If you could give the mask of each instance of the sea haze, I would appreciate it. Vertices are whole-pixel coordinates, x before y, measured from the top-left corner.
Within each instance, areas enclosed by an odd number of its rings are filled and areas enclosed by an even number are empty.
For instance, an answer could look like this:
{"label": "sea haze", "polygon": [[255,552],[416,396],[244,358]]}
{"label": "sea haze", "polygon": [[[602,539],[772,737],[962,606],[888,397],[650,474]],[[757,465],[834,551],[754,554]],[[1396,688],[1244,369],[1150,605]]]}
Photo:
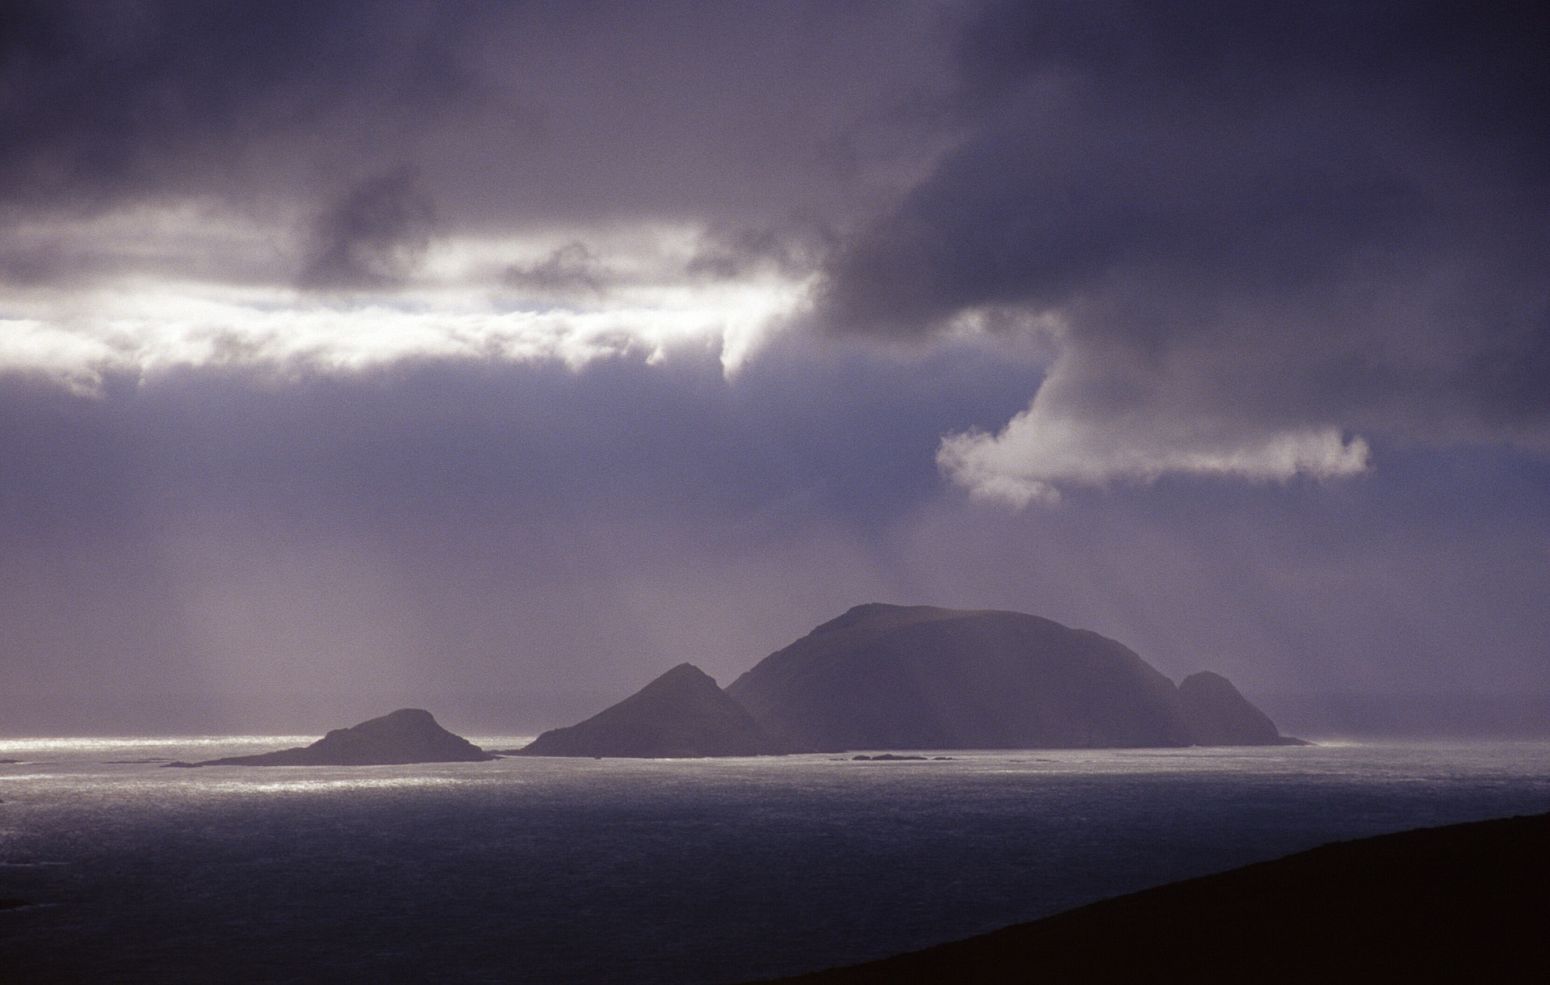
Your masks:
{"label": "sea haze", "polygon": [[[489,763],[379,767],[162,770],[159,760],[237,755],[297,743],[297,737],[0,740],[0,802],[0,897],[36,904],[0,912],[0,980],[177,981],[734,982],[863,960],[951,940],[1119,893],[1297,851],[1334,839],[1550,809],[1550,743],[1340,745],[1300,748],[950,752],[951,760],[859,763],[844,755],[689,761],[507,759]],[[521,745],[520,737],[479,737],[486,748]]]}

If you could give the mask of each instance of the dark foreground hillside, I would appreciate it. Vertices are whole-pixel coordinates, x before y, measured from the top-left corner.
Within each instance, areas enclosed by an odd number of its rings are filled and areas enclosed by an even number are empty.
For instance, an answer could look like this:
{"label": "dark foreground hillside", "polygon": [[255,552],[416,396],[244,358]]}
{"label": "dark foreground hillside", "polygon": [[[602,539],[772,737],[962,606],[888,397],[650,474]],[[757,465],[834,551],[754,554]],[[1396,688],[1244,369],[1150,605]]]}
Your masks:
{"label": "dark foreground hillside", "polygon": [[1031,923],[889,959],[783,980],[808,985],[919,982],[985,983],[1018,982],[1550,982],[1550,813],[1421,830],[1328,845],[1288,857],[1104,901]]}

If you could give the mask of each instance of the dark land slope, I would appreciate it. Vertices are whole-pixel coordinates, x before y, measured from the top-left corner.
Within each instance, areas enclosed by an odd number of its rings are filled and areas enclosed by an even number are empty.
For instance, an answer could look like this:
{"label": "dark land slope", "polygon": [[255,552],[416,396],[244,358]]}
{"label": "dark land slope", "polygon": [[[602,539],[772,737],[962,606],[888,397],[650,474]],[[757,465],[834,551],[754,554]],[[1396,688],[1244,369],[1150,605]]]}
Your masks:
{"label": "dark land slope", "polygon": [[1178,686],[1178,695],[1195,743],[1203,746],[1299,744],[1299,740],[1284,738],[1270,718],[1246,699],[1225,677],[1211,672],[1200,672],[1184,678]]}
{"label": "dark land slope", "polygon": [[785,980],[793,985],[863,985],[900,982],[1019,983],[1034,980],[1056,982],[1550,982],[1550,936],[1546,935],[1545,887],[1550,879],[1550,814],[1427,829],[1333,844],[1278,860],[1108,900],[1041,920],[907,955]]}
{"label": "dark land slope", "polygon": [[1282,741],[1273,724],[1216,674],[1191,682],[1187,700],[1171,681],[1122,644],[1090,631],[1073,629],[1044,618],[1015,612],[874,604],[858,606],[766,658],[727,689],[773,737],[795,747],[829,751],[864,748],[1156,747],[1201,744],[1274,744]]}
{"label": "dark land slope", "polygon": [[230,765],[253,766],[322,765],[340,766],[482,761],[497,758],[464,739],[442,728],[428,711],[417,709],[402,709],[348,728],[332,730],[321,739],[308,746],[255,755],[223,758],[195,763],[173,763],[169,766],[209,766]]}
{"label": "dark land slope", "polygon": [[633,695],[577,725],[547,731],[520,751],[522,755],[656,758],[760,755],[786,751],[775,744],[744,709],[725,694],[711,677],[686,662],[664,673]]}

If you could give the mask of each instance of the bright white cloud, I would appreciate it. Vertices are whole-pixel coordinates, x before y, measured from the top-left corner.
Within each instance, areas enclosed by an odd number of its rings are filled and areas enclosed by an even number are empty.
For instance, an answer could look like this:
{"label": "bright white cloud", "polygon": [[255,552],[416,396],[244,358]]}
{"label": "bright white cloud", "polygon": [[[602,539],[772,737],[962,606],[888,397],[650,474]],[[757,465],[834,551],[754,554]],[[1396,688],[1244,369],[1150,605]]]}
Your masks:
{"label": "bright white cloud", "polygon": [[116,316],[99,321],[54,323],[35,319],[0,321],[0,369],[40,373],[82,392],[94,389],[109,372],[133,371],[149,377],[172,369],[213,365],[256,367],[282,376],[297,372],[355,372],[410,359],[456,359],[516,362],[559,361],[575,369],[595,359],[635,353],[657,362],[677,344],[719,340],[724,369],[734,373],[778,312],[768,298],[754,297],[686,307],[614,307],[591,311],[508,311],[398,308],[379,304],[345,308],[311,305],[275,309],[203,298],[145,296]]}
{"label": "bright white cloud", "polygon": [[1323,480],[1359,474],[1368,467],[1369,447],[1361,437],[1346,438],[1338,427],[1311,427],[1271,430],[1151,413],[1108,418],[1065,414],[1041,394],[997,434],[974,431],[950,435],[942,440],[936,459],[944,474],[976,498],[1001,502],[1020,508],[1032,503],[1055,504],[1066,486],[1102,487],[1113,482],[1148,483],[1169,474],[1222,477],[1253,481],[1283,482],[1300,475]]}
{"label": "bright white cloud", "polygon": [[115,360],[114,350],[103,338],[83,333],[66,331],[37,320],[0,318],[0,371],[17,370],[35,373],[51,378],[75,392],[90,393],[101,383],[101,368]]}
{"label": "bright white cloud", "polygon": [[[732,375],[802,301],[807,282],[762,269],[737,279],[709,280],[688,273],[698,233],[686,228],[639,228],[594,235],[600,273],[595,287],[516,285],[502,278],[503,271],[540,260],[575,237],[575,232],[552,232],[522,240],[445,239],[437,242],[415,278],[388,296],[310,294],[285,286],[279,228],[268,238],[236,216],[212,216],[185,209],[146,217],[136,226],[109,217],[94,224],[92,243],[114,262],[66,291],[50,285],[0,294],[0,369],[45,375],[79,392],[91,392],[109,372],[132,372],[148,378],[172,369],[210,365],[255,367],[282,377],[297,372],[355,372],[410,359],[558,361],[575,368],[596,359],[629,354],[660,362],[674,348],[707,346],[718,348],[725,371]],[[132,227],[166,248],[130,247]],[[256,271],[255,277],[223,278],[222,270]],[[224,253],[219,264],[193,254],[206,250]],[[261,271],[266,254],[278,269]],[[81,230],[71,228],[69,240],[79,242]]]}

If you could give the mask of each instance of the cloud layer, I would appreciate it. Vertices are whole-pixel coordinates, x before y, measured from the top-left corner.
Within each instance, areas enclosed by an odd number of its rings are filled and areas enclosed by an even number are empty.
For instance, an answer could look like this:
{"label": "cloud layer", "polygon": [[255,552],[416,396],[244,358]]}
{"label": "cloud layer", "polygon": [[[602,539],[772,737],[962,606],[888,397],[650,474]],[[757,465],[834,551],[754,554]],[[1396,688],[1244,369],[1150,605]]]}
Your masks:
{"label": "cloud layer", "polygon": [[1534,5],[1300,4],[1289,8],[1085,2],[993,5],[966,35],[960,52],[971,133],[925,180],[836,254],[826,272],[821,320],[837,330],[906,338],[940,331],[979,309],[1019,310],[1058,324],[1062,354],[1033,404],[996,437],[949,437],[940,460],[970,491],[1025,499],[1029,488],[1201,472],[1267,477],[1357,472],[1366,457],[1344,432],[1427,442],[1513,442],[1550,448],[1550,388],[1534,385],[1550,373],[1550,297],[1542,262],[1550,253],[1550,136],[1536,121],[1550,108],[1550,18]]}
{"label": "cloud layer", "polygon": [[734,367],[791,313],[820,256],[801,245],[852,221],[917,176],[939,147],[945,124],[920,108],[941,101],[950,82],[949,62],[934,36],[944,17],[931,4],[781,4],[750,9],[684,4],[439,6],[390,0],[370,10],[331,0],[277,13],[269,3],[101,5],[23,0],[0,13],[0,315],[18,337],[2,345],[4,365],[78,382],[100,372],[84,355],[141,363],[172,347],[193,360],[200,346],[168,343],[169,336],[212,338],[211,362],[270,361],[274,352],[316,351],[319,365],[373,365],[360,351],[433,359],[469,349],[496,359],[560,353],[568,360],[690,337],[721,347]]}
{"label": "cloud layer", "polygon": [[1256,689],[1494,691],[1550,688],[1550,279],[1550,16],[1539,3],[974,2],[510,3],[14,0],[0,5],[0,661],[0,727],[38,709],[113,708],[128,695],[163,713],[172,685],[275,724],[303,687],[323,711],[298,728],[349,720],[319,695],[431,704],[442,687],[539,708],[533,726],[572,720],[687,658],[724,677],[854,603],[876,600],[1022,609],[1115,635],[1174,675],[1212,667]]}

